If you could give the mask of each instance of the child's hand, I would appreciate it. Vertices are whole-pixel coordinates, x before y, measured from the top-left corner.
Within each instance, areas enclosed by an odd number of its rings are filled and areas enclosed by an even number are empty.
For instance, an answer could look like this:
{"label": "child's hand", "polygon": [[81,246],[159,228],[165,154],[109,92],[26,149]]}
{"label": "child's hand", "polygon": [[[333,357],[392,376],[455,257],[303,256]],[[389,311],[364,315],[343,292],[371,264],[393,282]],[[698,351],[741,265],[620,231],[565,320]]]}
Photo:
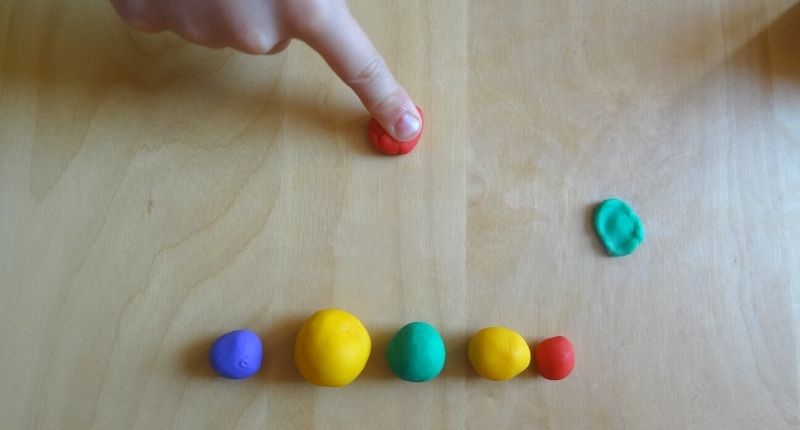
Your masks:
{"label": "child's hand", "polygon": [[415,137],[420,128],[420,120],[414,104],[406,92],[395,79],[382,58],[350,13],[344,0],[111,0],[119,15],[135,29],[149,32],[172,31],[194,43],[216,48],[229,47],[252,54],[273,54],[285,49],[293,37],[302,40],[320,53],[337,74],[353,89],[368,110],[385,130],[397,140],[407,141]]}

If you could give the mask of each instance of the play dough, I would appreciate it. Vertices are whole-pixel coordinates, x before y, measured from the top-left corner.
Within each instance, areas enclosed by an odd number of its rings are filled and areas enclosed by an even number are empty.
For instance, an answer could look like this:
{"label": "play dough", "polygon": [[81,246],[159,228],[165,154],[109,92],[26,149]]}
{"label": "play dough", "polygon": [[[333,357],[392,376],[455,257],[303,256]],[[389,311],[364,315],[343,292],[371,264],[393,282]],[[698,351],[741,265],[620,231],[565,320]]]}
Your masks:
{"label": "play dough", "polygon": [[644,228],[639,218],[630,206],[621,200],[613,198],[604,201],[596,208],[594,216],[594,224],[597,234],[610,256],[624,256],[630,254],[643,242],[645,233]]}
{"label": "play dough", "polygon": [[247,378],[258,372],[261,367],[263,354],[261,339],[253,332],[245,330],[236,330],[223,335],[214,342],[209,352],[209,361],[212,368],[217,374],[223,377],[233,379],[242,379]]}
{"label": "play dough", "polygon": [[392,138],[378,123],[374,118],[369,122],[368,131],[369,141],[374,148],[383,153],[389,155],[399,155],[406,154],[412,151],[420,140],[424,127],[424,115],[420,108],[417,107],[420,117],[420,131],[412,140],[405,142],[398,141]]}
{"label": "play dough", "polygon": [[390,341],[386,350],[386,360],[393,373],[403,380],[414,382],[424,382],[435,378],[441,371],[445,363],[446,353],[444,342],[441,336],[435,328],[426,322],[412,322],[399,330]]}
{"label": "play dough", "polygon": [[560,380],[565,378],[572,372],[574,365],[574,351],[572,343],[565,337],[561,336],[546,339],[535,346],[534,351],[535,362],[538,373],[546,379],[555,380]]}
{"label": "play dough", "polygon": [[320,310],[310,317],[303,325],[296,338],[294,356],[297,368],[303,377],[311,383],[319,386],[338,387],[345,386],[357,378],[364,368],[370,354],[371,344],[370,336],[362,323],[350,313],[336,309]]}
{"label": "play dough", "polygon": [[468,358],[476,372],[483,377],[491,380],[500,381],[509,380],[525,370],[529,366],[531,357],[530,350],[524,338],[513,330],[502,327],[488,327],[475,334],[468,345]]}

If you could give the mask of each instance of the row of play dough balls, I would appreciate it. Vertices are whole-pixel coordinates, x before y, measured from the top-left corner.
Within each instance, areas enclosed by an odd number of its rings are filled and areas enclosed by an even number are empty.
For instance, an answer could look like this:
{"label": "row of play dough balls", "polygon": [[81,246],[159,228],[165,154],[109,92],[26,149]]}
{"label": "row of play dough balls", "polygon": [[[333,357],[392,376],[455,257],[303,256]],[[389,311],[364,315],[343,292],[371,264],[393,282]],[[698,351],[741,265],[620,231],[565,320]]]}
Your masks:
{"label": "row of play dough balls", "polygon": [[[294,356],[297,369],[306,380],[318,386],[341,387],[353,382],[364,369],[371,351],[371,339],[364,325],[352,314],[338,309],[318,311],[303,324],[296,338]],[[436,378],[443,369],[447,357],[443,339],[434,327],[424,322],[413,322],[400,329],[389,342],[386,351],[386,358],[389,368],[401,379],[414,382],[424,382]],[[470,342],[468,354],[470,362],[478,374],[488,379],[501,381],[511,379],[529,366],[531,357],[530,349],[522,336],[507,328],[491,327],[477,332]],[[219,337],[209,352],[209,361],[215,372],[221,376],[233,379],[243,379],[251,376],[260,370],[263,354],[261,342],[255,333],[245,330],[237,330]],[[571,371],[575,363],[571,344],[565,337],[554,337],[541,342],[534,349],[534,357],[540,374],[547,379],[564,379]]]}
{"label": "row of play dough balls", "polygon": [[[531,359],[531,351],[525,339],[518,333],[508,328],[502,327],[489,327],[481,330],[472,337],[468,347],[468,358],[476,372],[484,378],[497,381],[503,381],[511,379],[524,371],[529,367]],[[534,348],[533,354],[537,370],[544,378],[552,380],[560,380],[566,378],[574,368],[574,350],[572,344],[566,337],[556,336],[541,341]]]}

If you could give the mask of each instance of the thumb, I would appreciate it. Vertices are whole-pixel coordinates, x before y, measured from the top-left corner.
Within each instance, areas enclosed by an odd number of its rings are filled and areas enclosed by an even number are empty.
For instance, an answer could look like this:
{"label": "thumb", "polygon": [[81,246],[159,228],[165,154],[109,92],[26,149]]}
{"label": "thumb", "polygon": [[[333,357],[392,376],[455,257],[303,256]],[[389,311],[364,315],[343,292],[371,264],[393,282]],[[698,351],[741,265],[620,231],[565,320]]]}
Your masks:
{"label": "thumb", "polygon": [[422,126],[421,119],[415,105],[405,90],[401,87],[372,43],[346,7],[336,8],[325,24],[299,36],[321,55],[336,73],[356,94],[370,113],[389,135],[399,141],[409,141],[418,135]]}

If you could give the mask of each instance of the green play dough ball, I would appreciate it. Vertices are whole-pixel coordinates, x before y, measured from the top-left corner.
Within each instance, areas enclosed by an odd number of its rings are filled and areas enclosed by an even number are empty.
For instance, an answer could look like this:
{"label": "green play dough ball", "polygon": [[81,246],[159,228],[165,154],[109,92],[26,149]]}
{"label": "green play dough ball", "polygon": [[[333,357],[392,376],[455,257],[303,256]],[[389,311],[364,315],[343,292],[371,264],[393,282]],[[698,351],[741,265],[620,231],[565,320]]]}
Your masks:
{"label": "green play dough ball", "polygon": [[631,254],[644,240],[645,232],[643,224],[630,206],[622,200],[614,198],[603,201],[597,208],[594,215],[594,224],[597,233],[608,253],[612,256],[623,256]]}
{"label": "green play dough ball", "polygon": [[389,366],[393,373],[403,380],[414,382],[424,382],[436,378],[445,365],[446,353],[444,342],[441,336],[435,328],[426,322],[412,322],[403,327],[393,336],[386,349],[386,358]]}

